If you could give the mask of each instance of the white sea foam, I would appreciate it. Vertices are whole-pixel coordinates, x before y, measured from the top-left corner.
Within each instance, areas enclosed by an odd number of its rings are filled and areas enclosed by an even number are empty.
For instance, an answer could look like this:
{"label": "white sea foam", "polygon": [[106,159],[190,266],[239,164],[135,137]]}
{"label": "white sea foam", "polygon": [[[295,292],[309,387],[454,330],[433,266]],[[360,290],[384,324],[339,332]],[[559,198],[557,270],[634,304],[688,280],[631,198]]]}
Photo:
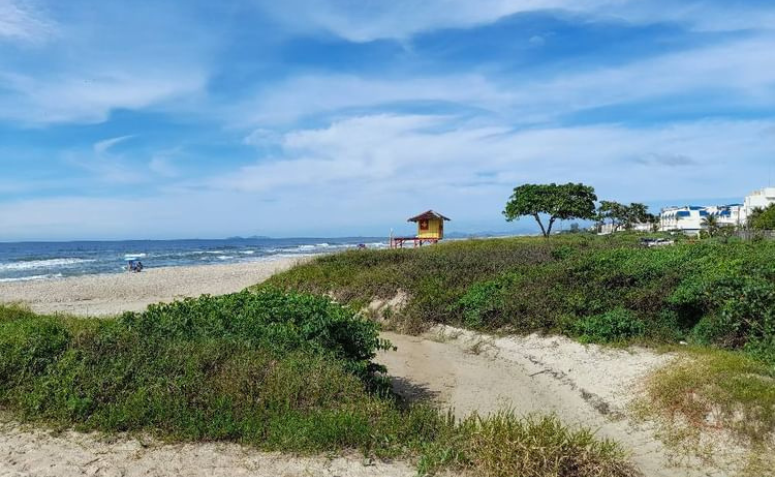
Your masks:
{"label": "white sea foam", "polygon": [[235,257],[224,255],[219,255],[217,258],[220,260],[228,260],[233,258]]}
{"label": "white sea foam", "polygon": [[95,260],[89,259],[78,259],[56,258],[58,259],[36,260],[19,262],[5,263],[0,264],[0,271],[4,271],[15,270],[13,271],[51,268],[58,268],[71,267],[79,264],[95,262]]}
{"label": "white sea foam", "polygon": [[240,252],[241,254],[252,255],[256,252],[252,250],[248,250],[246,251],[242,251]]}
{"label": "white sea foam", "polygon": [[49,279],[62,278],[63,275],[60,273],[56,274],[38,275],[32,276],[12,278],[0,278],[0,283],[19,282],[31,281],[44,280]]}

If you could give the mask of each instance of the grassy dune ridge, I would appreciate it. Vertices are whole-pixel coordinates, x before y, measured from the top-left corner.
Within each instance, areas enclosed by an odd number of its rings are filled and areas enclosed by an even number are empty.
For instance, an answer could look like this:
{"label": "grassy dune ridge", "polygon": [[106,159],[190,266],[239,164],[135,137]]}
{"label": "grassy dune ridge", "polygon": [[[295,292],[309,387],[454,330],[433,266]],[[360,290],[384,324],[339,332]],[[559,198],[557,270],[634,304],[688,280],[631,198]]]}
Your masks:
{"label": "grassy dune ridge", "polygon": [[303,453],[359,451],[368,456],[414,458],[422,475],[446,469],[468,470],[481,476],[580,476],[623,477],[636,475],[615,443],[597,440],[589,430],[567,428],[552,417],[525,419],[506,412],[486,419],[474,415],[461,421],[426,404],[407,405],[391,394],[379,367],[372,363],[376,351],[391,346],[379,338],[377,325],[324,297],[265,288],[258,292],[190,299],[167,305],[154,305],[142,313],[126,313],[118,318],[99,320],[37,315],[19,307],[0,307],[0,407],[21,419],[61,427],[108,432],[148,432],[168,441],[231,440],[265,449]]}
{"label": "grassy dune ridge", "polygon": [[393,325],[408,331],[420,331],[437,322],[484,331],[516,334],[538,332],[565,334],[583,342],[628,344],[636,343],[682,350],[688,359],[651,377],[645,387],[647,405],[651,414],[698,431],[725,428],[745,444],[772,452],[775,435],[775,242],[695,241],[682,240],[673,247],[647,248],[639,246],[639,236],[626,234],[606,237],[575,235],[544,238],[517,238],[459,241],[413,250],[358,251],[326,256],[271,278],[266,286],[328,294],[359,309],[376,299],[387,300],[402,292],[408,297],[403,309],[382,311]]}
{"label": "grassy dune ridge", "polygon": [[435,322],[488,331],[561,333],[592,342],[627,342],[676,343],[682,340],[746,352],[764,361],[775,363],[773,352],[775,333],[775,242],[718,242],[684,243],[671,247],[649,249],[638,245],[638,236],[597,237],[582,235],[546,239],[520,238],[464,241],[411,250],[355,251],[327,256],[272,277],[264,286],[331,294],[339,300],[360,307],[375,299],[389,299],[403,291],[410,299],[398,315],[399,323],[409,329],[420,329]]}

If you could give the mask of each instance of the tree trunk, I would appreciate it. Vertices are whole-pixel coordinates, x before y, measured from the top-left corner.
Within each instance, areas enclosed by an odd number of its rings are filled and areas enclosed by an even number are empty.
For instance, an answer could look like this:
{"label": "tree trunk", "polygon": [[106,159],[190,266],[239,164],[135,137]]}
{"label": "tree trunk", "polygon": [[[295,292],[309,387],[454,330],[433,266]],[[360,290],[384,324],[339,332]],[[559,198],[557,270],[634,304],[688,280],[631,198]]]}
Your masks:
{"label": "tree trunk", "polygon": [[548,237],[548,234],[538,214],[533,214],[533,215],[539,226],[544,237]]}
{"label": "tree trunk", "polygon": [[551,233],[553,225],[556,219],[555,217],[551,217],[549,221],[548,227],[545,234],[545,237],[549,237]]}

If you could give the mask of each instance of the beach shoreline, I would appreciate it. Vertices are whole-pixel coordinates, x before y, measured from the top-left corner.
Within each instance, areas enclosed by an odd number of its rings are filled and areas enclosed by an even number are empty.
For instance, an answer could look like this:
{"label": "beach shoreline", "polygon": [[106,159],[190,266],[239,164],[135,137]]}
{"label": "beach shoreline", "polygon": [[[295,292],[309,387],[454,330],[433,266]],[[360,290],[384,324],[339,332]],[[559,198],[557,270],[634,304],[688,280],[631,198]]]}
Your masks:
{"label": "beach shoreline", "polygon": [[150,304],[198,296],[205,294],[218,295],[237,292],[268,279],[273,274],[290,268],[312,258],[307,256],[224,264],[148,268],[139,273],[96,274],[47,280],[14,281],[0,283],[0,303],[18,303],[28,306],[37,313],[51,314],[58,313],[92,317],[112,316],[127,311],[142,311]]}

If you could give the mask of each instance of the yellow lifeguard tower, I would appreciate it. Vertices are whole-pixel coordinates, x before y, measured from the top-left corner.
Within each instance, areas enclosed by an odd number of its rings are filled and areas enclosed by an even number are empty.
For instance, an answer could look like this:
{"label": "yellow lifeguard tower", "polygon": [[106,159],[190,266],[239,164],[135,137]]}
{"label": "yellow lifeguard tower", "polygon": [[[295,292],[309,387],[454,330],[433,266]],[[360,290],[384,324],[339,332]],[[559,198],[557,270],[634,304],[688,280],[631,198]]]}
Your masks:
{"label": "yellow lifeguard tower", "polygon": [[404,243],[412,241],[414,247],[422,246],[425,243],[429,243],[434,244],[443,239],[444,231],[444,222],[452,220],[433,210],[429,210],[414,217],[409,218],[408,222],[416,222],[418,229],[416,237],[391,237],[390,242],[391,248],[404,248]]}

